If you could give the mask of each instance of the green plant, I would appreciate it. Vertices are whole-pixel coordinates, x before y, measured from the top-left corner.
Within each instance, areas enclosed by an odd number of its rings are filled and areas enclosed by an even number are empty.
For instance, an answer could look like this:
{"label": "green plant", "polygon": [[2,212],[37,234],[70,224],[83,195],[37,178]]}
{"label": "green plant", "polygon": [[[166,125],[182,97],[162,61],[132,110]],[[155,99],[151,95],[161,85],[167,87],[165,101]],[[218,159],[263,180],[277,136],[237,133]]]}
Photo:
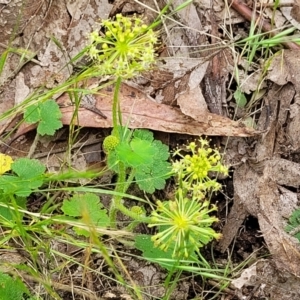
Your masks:
{"label": "green plant", "polygon": [[62,124],[61,119],[62,115],[58,105],[54,100],[48,100],[41,103],[34,104],[26,108],[24,115],[24,119],[29,123],[38,123],[37,132],[41,135],[53,135],[57,129],[61,128]]}
{"label": "green plant", "polygon": [[[95,194],[91,193],[85,193],[81,194],[76,194],[72,196],[70,200],[64,200],[61,209],[66,216],[74,217],[73,221],[77,220],[83,224],[85,224],[90,229],[97,227],[101,227],[105,228],[109,226],[109,219],[107,213],[99,199]],[[75,226],[74,230],[78,235],[82,235],[88,237],[90,236],[90,230],[88,230]]]}
{"label": "green plant", "polygon": [[[115,171],[118,175],[115,191],[118,193],[125,193],[134,179],[142,190],[152,193],[156,189],[160,189],[164,187],[165,179],[170,177],[169,168],[169,163],[166,161],[169,155],[167,147],[158,141],[154,141],[152,133],[145,130],[139,130],[131,131],[122,125],[122,120],[119,99],[119,92],[121,84],[123,78],[130,78],[142,71],[149,69],[155,60],[155,51],[154,46],[157,40],[156,35],[150,27],[144,24],[142,20],[136,17],[130,18],[118,14],[115,20],[105,20],[101,23],[104,32],[103,36],[99,36],[98,32],[91,33],[91,44],[89,47],[89,53],[91,57],[105,74],[116,76],[116,82],[112,109],[113,113],[113,131],[112,135],[106,138],[103,144],[108,156],[108,164],[111,169]],[[113,197],[110,209],[110,216],[111,226],[116,226],[116,214],[118,210],[136,220],[142,221],[143,217],[128,209],[122,204],[122,195]],[[130,175],[126,178],[127,172]]]}
{"label": "green plant", "polygon": [[[133,177],[140,188],[142,190],[149,193],[153,193],[157,189],[162,189],[165,185],[165,179],[170,177],[170,163],[168,162],[169,154],[168,147],[158,140],[154,140],[153,135],[149,130],[134,130],[133,132],[129,131],[127,136],[123,140],[118,143],[114,149],[108,152],[108,157],[107,161],[109,167],[117,172],[119,171],[117,163],[122,162],[126,170],[130,169],[129,174],[130,174],[129,178]],[[106,139],[111,139],[109,135],[104,141],[104,146],[106,143]],[[127,181],[129,185],[131,183]]]}
{"label": "green plant", "polygon": [[118,174],[118,178],[115,191],[119,193],[125,193],[134,178],[141,189],[151,193],[156,189],[164,188],[165,179],[173,174],[178,177],[178,186],[174,201],[162,202],[158,201],[156,210],[152,212],[152,218],[148,219],[126,208],[122,202],[122,196],[114,196],[110,209],[110,217],[111,227],[116,225],[116,212],[119,210],[135,220],[135,224],[142,221],[149,223],[150,227],[156,226],[160,227],[160,232],[153,236],[154,245],[166,251],[172,243],[173,249],[173,257],[179,258],[192,256],[194,252],[214,238],[221,237],[210,227],[217,218],[208,216],[215,208],[209,208],[209,201],[202,201],[209,191],[216,191],[220,189],[221,185],[209,177],[209,172],[227,173],[227,168],[220,163],[221,156],[218,151],[209,147],[207,140],[199,139],[200,147],[197,147],[195,142],[190,143],[187,148],[191,151],[192,155],[181,155],[180,150],[175,153],[181,158],[173,163],[172,173],[170,172],[167,160],[169,155],[167,147],[158,141],[154,141],[151,132],[144,130],[136,130],[132,132],[128,129],[122,126],[122,122],[119,99],[119,91],[122,78],[130,78],[138,72],[148,69],[154,61],[154,46],[156,38],[152,30],[135,16],[132,20],[117,14],[115,21],[108,20],[101,22],[104,29],[104,36],[100,36],[95,32],[91,34],[90,55],[106,73],[117,76],[113,105],[113,134],[104,140],[103,146],[107,153],[108,166]]}
{"label": "green plant", "polygon": [[5,174],[0,177],[0,194],[11,195],[9,196],[15,195],[25,197],[29,196],[33,191],[42,186],[44,179],[45,166],[43,165],[37,160],[25,158],[21,158],[14,161],[11,165],[12,174]]}
{"label": "green plant", "polygon": [[296,209],[296,211],[295,209],[290,217],[289,216],[288,224],[285,228],[286,233],[287,232],[298,239],[300,242],[300,209]]}
{"label": "green plant", "polygon": [[[124,194],[132,183],[136,182],[140,189],[151,194],[157,189],[162,189],[165,185],[165,180],[171,176],[170,164],[167,160],[169,156],[168,147],[159,141],[153,139],[153,134],[147,130],[136,130],[132,131],[123,127],[118,127],[117,131],[124,130],[124,134],[119,134],[121,140],[113,135],[107,137],[104,141],[103,145],[107,152],[107,160],[108,166],[118,174],[118,179],[115,191]],[[129,210],[122,204],[122,196],[114,196],[110,211],[111,226],[115,226],[116,222],[116,212],[119,210],[135,220],[144,221],[148,219],[142,214],[137,213],[133,210]]]}
{"label": "green plant", "polygon": [[[88,263],[91,253],[101,253],[120,283],[126,285],[125,281],[116,268],[112,259],[111,254],[118,258],[111,246],[106,246],[99,235],[117,236],[119,241],[133,236],[132,231],[134,227],[142,222],[157,228],[158,232],[153,236],[135,236],[135,246],[143,252],[144,257],[149,258],[171,271],[196,263],[201,255],[199,249],[213,239],[221,237],[211,227],[217,218],[209,215],[217,208],[210,205],[207,199],[210,192],[219,190],[221,185],[211,178],[211,172],[227,173],[227,169],[220,163],[221,157],[219,151],[209,148],[207,140],[201,139],[197,143],[192,142],[187,147],[191,154],[183,156],[180,150],[174,153],[175,160],[172,164],[168,162],[170,156],[168,147],[155,139],[150,131],[141,129],[131,130],[122,124],[121,105],[119,99],[119,92],[122,81],[150,68],[155,62],[155,45],[158,36],[153,30],[160,22],[161,13],[153,24],[145,25],[138,17],[128,18],[117,15],[115,20],[106,20],[102,22],[103,34],[99,36],[97,32],[91,33],[91,43],[82,53],[88,52],[96,64],[85,69],[62,85],[47,92],[30,96],[18,109],[25,110],[24,118],[29,122],[39,122],[37,130],[39,134],[52,134],[61,126],[59,109],[51,99],[54,95],[65,91],[74,96],[76,107],[81,95],[88,92],[77,83],[93,76],[110,75],[114,77],[115,87],[113,102],[113,132],[104,140],[103,148],[107,154],[107,166],[117,174],[114,192],[103,188],[89,186],[77,187],[62,185],[70,179],[87,178],[93,179],[103,173],[86,172],[82,173],[69,171],[55,175],[45,173],[45,167],[35,160],[19,159],[12,164],[11,173],[8,166],[13,160],[8,157],[3,157],[0,180],[0,223],[8,232],[0,241],[0,245],[9,247],[7,242],[12,239],[22,239],[24,251],[30,254],[33,260],[31,272],[37,277],[44,266],[40,261],[39,255],[42,251],[48,264],[53,263],[52,255],[59,257],[59,263],[54,272],[58,272],[71,263],[80,265],[86,271],[92,270]],[[123,202],[124,198],[142,202],[144,200],[127,194],[129,186],[135,183],[141,190],[152,194],[155,190],[164,188],[167,179],[174,175],[177,181],[177,189],[173,200],[165,201],[158,201],[150,216],[148,210],[143,205],[127,208]],[[86,262],[79,264],[76,259],[54,249],[51,244],[52,240],[73,245],[85,252]],[[34,193],[42,196],[43,204],[39,211],[34,213],[26,210],[27,198]],[[114,231],[117,225],[116,215],[119,211],[130,217],[131,221],[124,231]],[[43,274],[43,284],[53,298],[58,297],[51,286],[53,273]],[[107,193],[113,197],[109,209],[104,208],[98,195]],[[120,232],[126,237],[120,240]],[[209,266],[204,263],[202,271]],[[52,119],[47,115],[51,111]]]}
{"label": "green plant", "polygon": [[218,221],[218,218],[208,215],[217,208],[215,206],[210,207],[209,201],[204,199],[210,192],[219,190],[221,186],[219,183],[209,177],[209,172],[215,172],[227,174],[228,169],[220,163],[221,156],[218,150],[210,148],[207,140],[199,139],[199,147],[195,142],[191,142],[187,147],[192,153],[183,156],[179,149],[173,154],[181,158],[174,162],[172,170],[177,179],[177,187],[175,195],[175,199],[165,202],[158,201],[156,210],[152,212],[151,217],[150,227],[157,226],[161,229],[152,238],[154,245],[166,250],[172,245],[173,249],[173,257],[180,259],[192,257],[200,248],[208,243],[214,238],[218,239],[222,236],[215,232],[211,227],[214,222]]}
{"label": "green plant", "polygon": [[18,278],[14,278],[8,275],[1,272],[0,273],[0,300],[22,300],[26,299],[29,300],[33,300],[34,298],[30,296],[30,294],[28,290],[22,281]]}

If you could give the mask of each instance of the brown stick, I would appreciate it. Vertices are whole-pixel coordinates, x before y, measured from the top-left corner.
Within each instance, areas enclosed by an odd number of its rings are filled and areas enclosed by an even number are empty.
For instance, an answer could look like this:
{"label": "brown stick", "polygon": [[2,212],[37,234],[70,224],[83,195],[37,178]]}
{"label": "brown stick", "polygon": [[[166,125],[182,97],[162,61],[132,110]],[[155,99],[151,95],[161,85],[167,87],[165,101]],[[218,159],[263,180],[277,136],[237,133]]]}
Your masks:
{"label": "brown stick", "polygon": [[[274,31],[274,29],[271,24],[267,21],[261,16],[256,13],[253,12],[246,4],[239,0],[231,0],[230,2],[229,0],[229,5],[234,9],[247,20],[251,22],[254,16],[256,22],[257,21],[258,21],[258,25],[261,27],[264,32],[270,32],[270,35],[275,36],[278,32]],[[300,45],[297,44],[293,42],[283,42],[282,44],[286,47],[293,50],[300,50]]]}

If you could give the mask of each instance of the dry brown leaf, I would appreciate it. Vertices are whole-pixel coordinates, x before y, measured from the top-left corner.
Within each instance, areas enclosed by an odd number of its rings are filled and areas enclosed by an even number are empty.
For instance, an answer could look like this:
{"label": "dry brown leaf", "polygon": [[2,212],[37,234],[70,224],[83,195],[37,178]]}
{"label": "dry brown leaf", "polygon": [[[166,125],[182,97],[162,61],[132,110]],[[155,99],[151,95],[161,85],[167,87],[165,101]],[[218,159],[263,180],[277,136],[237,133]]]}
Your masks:
{"label": "dry brown leaf", "polygon": [[300,51],[294,50],[282,50],[274,55],[271,61],[267,78],[272,81],[279,85],[283,85],[289,82],[293,83],[297,91],[299,92],[300,86]]}
{"label": "dry brown leaf", "polygon": [[[218,115],[207,112],[203,119],[197,121],[185,115],[178,109],[163,104],[159,104],[151,100],[140,91],[123,83],[120,94],[120,101],[122,113],[123,125],[127,124],[131,128],[146,128],[166,132],[173,132],[194,135],[227,136],[250,136],[258,133],[251,128],[247,128],[243,124]],[[105,128],[112,127],[112,108],[113,88],[108,88],[104,91],[101,90],[101,94],[95,95],[96,103],[96,107],[102,111],[108,118],[104,119],[91,112],[81,108],[79,111],[78,120],[75,120],[76,124],[85,127],[90,127]],[[71,106],[62,108],[63,117],[61,121],[68,126],[73,118],[73,112],[74,108]],[[57,99],[59,103],[64,103],[69,99],[66,94]]]}
{"label": "dry brown leaf", "polygon": [[195,120],[201,122],[208,122],[208,117],[210,113],[208,109],[207,110],[207,105],[204,98],[202,94],[202,92],[199,86],[198,86],[193,89],[190,89],[184,93],[178,96],[177,101],[178,105],[180,106],[180,110],[186,115],[191,117]]}

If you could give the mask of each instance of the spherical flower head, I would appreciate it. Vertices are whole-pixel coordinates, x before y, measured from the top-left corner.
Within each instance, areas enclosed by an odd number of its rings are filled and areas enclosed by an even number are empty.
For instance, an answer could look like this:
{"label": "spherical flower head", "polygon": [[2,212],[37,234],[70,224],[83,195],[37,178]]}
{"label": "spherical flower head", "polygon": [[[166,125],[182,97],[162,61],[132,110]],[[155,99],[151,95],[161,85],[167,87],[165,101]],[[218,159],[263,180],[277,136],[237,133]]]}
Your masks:
{"label": "spherical flower head", "polygon": [[142,207],[138,206],[132,206],[130,210],[136,214],[140,216],[144,216],[145,215],[145,211]]}
{"label": "spherical flower head", "polygon": [[139,72],[149,69],[155,60],[155,52],[154,46],[157,41],[156,35],[147,25],[143,24],[142,20],[135,16],[132,18],[125,17],[118,13],[115,20],[105,20],[101,23],[105,33],[100,37],[97,32],[92,32],[90,36],[91,44],[89,51],[91,58],[97,61],[104,74],[120,76],[124,78],[130,78],[134,76]]}
{"label": "spherical flower head", "polygon": [[180,150],[175,151],[174,156],[176,155],[181,158],[173,163],[173,171],[178,177],[180,184],[186,188],[194,192],[194,196],[197,195],[200,197],[197,199],[202,199],[208,191],[216,191],[220,190],[221,186],[217,181],[210,178],[209,175],[210,172],[215,172],[224,174],[228,174],[228,168],[221,163],[221,156],[218,149],[212,149],[209,145],[208,141],[204,139],[200,138],[197,144],[195,142],[191,142],[187,147],[191,154],[183,155],[181,154]]}
{"label": "spherical flower head", "polygon": [[203,246],[209,242],[214,238],[218,239],[222,236],[211,228],[212,223],[219,220],[217,218],[209,215],[211,211],[216,210],[216,207],[209,207],[209,201],[204,201],[200,202],[193,199],[189,199],[184,195],[183,191],[179,189],[177,193],[174,201],[157,202],[157,210],[152,212],[149,227],[158,226],[161,230],[157,234],[152,237],[155,246],[160,248],[166,251],[169,247],[173,249],[173,257],[181,259],[182,258],[189,258]]}
{"label": "spherical flower head", "polygon": [[119,143],[119,138],[117,138],[117,137],[113,135],[110,135],[106,137],[103,142],[103,150],[107,153],[108,153],[115,149]]}

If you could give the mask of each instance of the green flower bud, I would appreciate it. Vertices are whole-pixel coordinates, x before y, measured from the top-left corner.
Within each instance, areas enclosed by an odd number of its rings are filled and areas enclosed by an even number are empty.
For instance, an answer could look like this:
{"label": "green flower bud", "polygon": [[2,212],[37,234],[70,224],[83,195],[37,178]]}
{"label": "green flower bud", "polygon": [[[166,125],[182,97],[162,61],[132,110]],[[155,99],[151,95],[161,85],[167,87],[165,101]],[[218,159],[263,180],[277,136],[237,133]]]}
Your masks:
{"label": "green flower bud", "polygon": [[144,211],[143,208],[142,208],[139,206],[132,206],[130,210],[136,214],[141,216],[144,215]]}
{"label": "green flower bud", "polygon": [[103,142],[103,148],[106,153],[110,152],[110,151],[114,150],[119,143],[119,139],[116,136],[110,135],[106,137]]}

